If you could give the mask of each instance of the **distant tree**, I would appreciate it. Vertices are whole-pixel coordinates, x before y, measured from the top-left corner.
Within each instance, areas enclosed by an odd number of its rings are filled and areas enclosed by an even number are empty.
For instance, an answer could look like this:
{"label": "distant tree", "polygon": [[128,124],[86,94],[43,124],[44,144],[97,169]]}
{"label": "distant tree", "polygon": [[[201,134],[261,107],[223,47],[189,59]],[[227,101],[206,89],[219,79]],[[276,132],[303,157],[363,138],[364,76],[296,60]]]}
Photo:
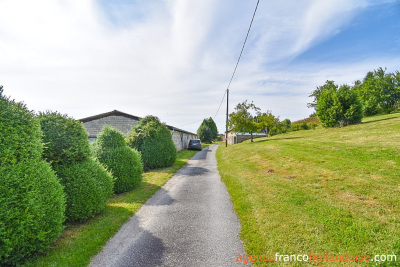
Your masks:
{"label": "distant tree", "polygon": [[206,122],[208,126],[211,130],[212,131],[213,139],[217,139],[218,135],[218,130],[216,125],[213,119],[210,116],[210,118],[206,120]]}
{"label": "distant tree", "polygon": [[319,97],[317,103],[317,115],[323,126],[326,127],[344,126],[350,124],[358,123],[361,122],[362,116],[362,106],[357,97],[356,93],[347,85],[342,85],[339,89],[335,86],[323,91]]}
{"label": "distant tree", "polygon": [[398,74],[390,73],[386,73],[386,68],[379,68],[372,72],[368,72],[361,84],[356,84],[354,87],[364,107],[364,111],[365,115],[374,115],[382,112],[389,113],[394,110],[400,99],[400,89],[399,85]]}
{"label": "distant tree", "polygon": [[291,121],[288,119],[286,119],[282,121],[283,128],[284,126],[286,129],[290,129],[291,125]]}
{"label": "distant tree", "polygon": [[362,105],[359,100],[355,91],[354,91],[347,85],[342,85],[337,92],[338,97],[340,102],[342,106],[342,110],[343,114],[342,115],[341,120],[345,124],[353,124],[360,123],[363,117],[363,114]]}
{"label": "distant tree", "polygon": [[251,137],[251,142],[253,142],[253,133],[258,131],[260,127],[257,120],[257,114],[259,114],[260,108],[256,107],[253,102],[249,103],[248,104],[247,100],[239,104],[235,108],[235,112],[230,113],[229,118],[228,125],[231,131],[246,133],[244,132],[250,133]]}
{"label": "distant tree", "polygon": [[327,80],[324,85],[317,87],[316,90],[313,91],[309,97],[313,97],[314,98],[312,103],[308,103],[307,106],[307,107],[316,109],[319,97],[320,97],[323,92],[328,91],[332,89],[337,90],[338,86],[334,84],[334,81],[331,81]]}
{"label": "distant tree", "polygon": [[[213,119],[211,117],[207,119],[204,119],[202,123],[199,127],[197,133],[200,139],[204,142],[210,143],[218,137],[218,132],[217,127]],[[211,133],[208,132],[211,131]]]}
{"label": "distant tree", "polygon": [[265,131],[265,132],[267,135],[270,129],[278,125],[279,120],[269,111],[262,113],[261,112],[257,112],[256,123],[257,127],[257,131]]}
{"label": "distant tree", "polygon": [[211,129],[207,124],[203,123],[204,124],[201,124],[197,132],[197,134],[202,142],[208,143],[212,143],[213,137],[213,133]]}

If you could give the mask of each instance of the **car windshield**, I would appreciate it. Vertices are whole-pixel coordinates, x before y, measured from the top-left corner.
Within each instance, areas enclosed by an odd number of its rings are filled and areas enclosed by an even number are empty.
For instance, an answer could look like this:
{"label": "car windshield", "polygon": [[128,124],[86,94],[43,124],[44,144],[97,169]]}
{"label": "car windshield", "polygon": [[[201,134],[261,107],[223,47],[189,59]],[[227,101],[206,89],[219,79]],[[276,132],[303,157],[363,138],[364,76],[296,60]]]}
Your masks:
{"label": "car windshield", "polygon": [[190,142],[193,144],[199,144],[200,142],[200,140],[191,140]]}

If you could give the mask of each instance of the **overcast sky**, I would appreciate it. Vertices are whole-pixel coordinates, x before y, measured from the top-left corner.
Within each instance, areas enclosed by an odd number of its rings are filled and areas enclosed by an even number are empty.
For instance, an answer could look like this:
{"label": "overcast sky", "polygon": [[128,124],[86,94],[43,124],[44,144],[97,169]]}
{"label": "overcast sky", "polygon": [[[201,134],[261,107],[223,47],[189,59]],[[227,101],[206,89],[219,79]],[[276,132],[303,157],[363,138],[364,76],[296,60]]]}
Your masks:
{"label": "overcast sky", "polygon": [[[67,114],[77,119],[117,110],[137,116],[155,115],[168,124],[196,133],[202,118],[215,116],[233,71],[251,20],[257,0],[98,0],[0,0],[0,85],[4,85],[4,93],[19,101],[24,101],[29,109],[37,111],[52,110]],[[400,70],[400,1],[376,0],[285,0],[273,1],[261,0],[239,67],[230,88],[230,112],[236,104],[245,100],[252,101],[264,111],[269,110],[282,119],[288,118],[293,121],[307,117],[314,111],[305,105],[312,100],[307,95],[327,80],[350,84],[378,67],[387,67],[390,72]],[[220,132],[224,132],[225,102],[215,119]]]}

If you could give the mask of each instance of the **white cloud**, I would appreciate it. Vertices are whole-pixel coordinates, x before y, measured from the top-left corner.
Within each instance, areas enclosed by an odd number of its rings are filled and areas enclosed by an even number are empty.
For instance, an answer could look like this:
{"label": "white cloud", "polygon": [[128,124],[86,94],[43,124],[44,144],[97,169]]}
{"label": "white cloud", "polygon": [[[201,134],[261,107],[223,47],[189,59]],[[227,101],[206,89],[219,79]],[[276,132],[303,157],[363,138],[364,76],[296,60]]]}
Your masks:
{"label": "white cloud", "polygon": [[[48,109],[55,110],[80,118],[116,109],[139,116],[152,114],[171,125],[179,126],[208,117],[214,116],[233,71],[253,12],[256,1],[207,0],[203,1],[173,0],[136,1],[122,6],[109,1],[106,6],[100,6],[98,1],[53,1],[49,0],[25,1],[4,0],[0,2],[0,84],[4,85],[5,94],[26,102],[29,108],[39,111]],[[261,1],[246,48],[231,88],[231,112],[235,104],[246,99],[253,100],[262,108],[271,110],[282,118],[300,119],[312,112],[306,108],[308,94],[317,86],[330,79],[340,82],[348,82],[362,78],[367,71],[379,66],[398,67],[399,60],[394,57],[389,61],[384,58],[359,62],[304,65],[289,65],[291,59],[344,29],[363,8],[376,3],[364,1],[310,0],[296,1],[284,0],[280,1]],[[223,131],[225,114],[225,104],[216,118],[219,129]],[[196,132],[198,123],[182,127]]]}

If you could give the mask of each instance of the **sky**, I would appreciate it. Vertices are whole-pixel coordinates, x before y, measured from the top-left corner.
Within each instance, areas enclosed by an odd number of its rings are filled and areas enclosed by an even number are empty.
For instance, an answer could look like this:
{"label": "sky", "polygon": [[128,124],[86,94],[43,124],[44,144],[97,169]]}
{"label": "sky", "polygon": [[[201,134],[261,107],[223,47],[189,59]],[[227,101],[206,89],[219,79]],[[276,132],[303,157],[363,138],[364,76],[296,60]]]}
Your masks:
{"label": "sky", "polygon": [[[225,129],[226,101],[223,97],[234,69],[254,12],[257,0],[96,0],[0,0],[0,83],[4,88],[4,94],[18,101],[23,101],[29,109],[37,112],[51,110],[79,119],[115,110],[141,117],[152,115],[159,117],[162,122],[195,133],[203,119],[213,117],[221,134]],[[314,110],[307,108],[310,93],[327,80],[352,85],[355,80],[362,80],[368,71],[383,67],[389,72],[400,71],[400,0],[287,0],[273,1],[261,0],[241,59],[229,90],[229,113],[239,102],[252,101],[263,111],[270,111],[282,120],[288,118],[293,121],[308,117]]]}

